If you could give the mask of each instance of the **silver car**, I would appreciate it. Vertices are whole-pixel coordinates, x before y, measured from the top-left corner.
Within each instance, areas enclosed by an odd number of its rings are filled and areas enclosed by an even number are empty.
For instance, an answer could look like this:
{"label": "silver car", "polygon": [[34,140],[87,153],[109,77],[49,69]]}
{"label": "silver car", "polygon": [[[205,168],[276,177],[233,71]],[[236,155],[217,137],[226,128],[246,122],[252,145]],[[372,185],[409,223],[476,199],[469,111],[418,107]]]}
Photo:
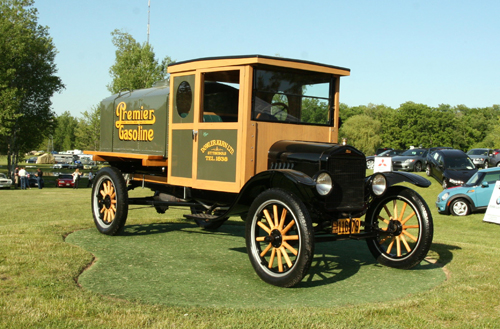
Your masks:
{"label": "silver car", "polygon": [[10,188],[12,185],[12,180],[7,178],[7,177],[4,173],[0,173],[0,188]]}
{"label": "silver car", "polygon": [[477,168],[488,168],[489,166],[489,156],[493,151],[492,149],[486,148],[475,148],[468,151],[467,154],[472,160],[474,164]]}
{"label": "silver car", "polygon": [[428,149],[416,148],[407,150],[400,155],[392,158],[393,171],[399,171],[397,170],[406,171],[411,171],[420,172],[426,166],[427,160]]}

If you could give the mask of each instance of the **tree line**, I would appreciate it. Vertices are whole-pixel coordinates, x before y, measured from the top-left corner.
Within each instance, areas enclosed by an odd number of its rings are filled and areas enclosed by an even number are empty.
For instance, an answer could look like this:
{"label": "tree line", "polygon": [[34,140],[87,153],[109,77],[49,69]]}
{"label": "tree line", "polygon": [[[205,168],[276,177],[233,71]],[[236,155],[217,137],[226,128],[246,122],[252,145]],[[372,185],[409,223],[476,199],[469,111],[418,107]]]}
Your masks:
{"label": "tree line", "polygon": [[418,147],[426,147],[447,146],[466,151],[472,148],[484,147],[489,148],[500,148],[500,105],[482,108],[470,108],[464,105],[453,106],[442,104],[437,107],[431,107],[427,105],[411,102],[405,102],[395,109],[382,105],[371,104],[351,107],[345,104],[340,105],[339,113],[343,123],[338,136],[347,138],[348,143],[356,147],[368,155],[373,154],[378,147],[389,147],[397,149],[407,149],[411,146]]}

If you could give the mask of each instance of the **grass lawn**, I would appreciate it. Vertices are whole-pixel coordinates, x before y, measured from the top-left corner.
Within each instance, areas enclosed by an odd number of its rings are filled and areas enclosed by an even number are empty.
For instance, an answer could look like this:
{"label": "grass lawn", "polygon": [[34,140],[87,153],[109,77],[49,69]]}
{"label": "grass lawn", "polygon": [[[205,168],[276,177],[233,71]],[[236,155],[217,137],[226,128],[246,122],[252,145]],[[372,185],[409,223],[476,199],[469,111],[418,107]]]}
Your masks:
{"label": "grass lawn", "polygon": [[[203,234],[188,221],[182,219],[183,210],[172,209],[161,215],[150,208],[141,208],[129,212],[127,227],[128,236],[110,237],[96,234],[90,211],[90,189],[0,190],[0,328],[263,328],[442,328],[500,328],[500,284],[499,279],[500,263],[497,259],[500,249],[500,226],[481,222],[484,214],[475,214],[462,218],[438,215],[434,205],[440,186],[434,180],[430,188],[417,190],[427,201],[433,213],[435,228],[434,241],[430,254],[448,277],[421,291],[412,289],[428,278],[414,271],[405,276],[398,271],[377,266],[364,255],[366,247],[363,241],[348,242],[360,247],[345,257],[340,253],[334,254],[344,261],[343,270],[353,272],[323,285],[290,289],[281,289],[261,283],[241,249],[244,245],[239,226],[225,224],[218,233]],[[141,280],[141,271],[133,271],[139,258],[153,267],[173,267],[172,275],[179,282],[192,279],[191,291],[163,290],[164,276]],[[122,259],[117,266],[131,265],[128,272],[90,279],[99,269],[101,259],[112,269],[113,253],[124,249],[125,256],[135,254],[136,260],[126,264]],[[149,248],[161,248],[161,237],[171,238],[162,257],[148,258]],[[150,289],[151,284],[157,288],[143,297],[131,297],[125,292],[131,289]],[[210,295],[211,281],[218,273],[226,277],[216,282],[218,293],[227,289],[227,295]],[[197,307],[181,302],[188,293],[194,295],[199,292]],[[212,269],[197,260],[213,254],[218,257]],[[186,239],[182,234],[190,235],[192,254],[179,246]],[[248,284],[250,288],[235,287],[233,282],[226,288],[219,284],[224,280],[234,281],[240,285]],[[109,287],[110,291],[96,290],[89,284],[100,280],[103,287]],[[232,303],[250,300],[252,305],[233,307]],[[299,289],[312,290],[315,294],[297,295]],[[147,190],[131,191],[131,196],[143,196]],[[334,299],[341,302],[325,306],[321,301]],[[226,242],[236,251],[230,252],[222,247]],[[161,302],[168,293],[173,302]],[[134,250],[127,249],[129,244],[141,247]],[[134,244],[139,236],[144,244]],[[223,267],[223,261],[229,261],[230,267]],[[361,266],[352,258],[365,261]],[[160,230],[159,234],[151,234],[150,230]],[[239,219],[232,224],[242,224]],[[178,258],[187,259],[183,264]],[[86,270],[95,261],[94,256],[99,260]]]}

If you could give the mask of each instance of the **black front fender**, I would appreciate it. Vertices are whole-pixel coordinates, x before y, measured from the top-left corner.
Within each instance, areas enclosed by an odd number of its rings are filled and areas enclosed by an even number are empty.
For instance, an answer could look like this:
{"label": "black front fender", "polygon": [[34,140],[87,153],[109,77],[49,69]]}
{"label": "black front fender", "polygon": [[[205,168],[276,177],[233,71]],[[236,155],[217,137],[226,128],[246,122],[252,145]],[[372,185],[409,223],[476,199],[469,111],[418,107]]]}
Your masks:
{"label": "black front fender", "polygon": [[255,198],[264,191],[270,188],[280,188],[285,189],[295,194],[303,201],[307,201],[313,198],[315,189],[316,183],[311,177],[299,171],[288,169],[284,169],[280,170],[268,170],[260,173],[252,177],[242,188],[236,200],[225,215],[233,215],[245,213],[248,209]]}
{"label": "black front fender", "polygon": [[379,172],[367,177],[367,182],[371,182],[372,178],[376,175],[381,174],[385,176],[387,183],[387,187],[395,185],[402,182],[407,182],[417,186],[426,188],[430,186],[431,182],[427,179],[423,177],[416,174],[405,172],[398,171],[394,172]]}

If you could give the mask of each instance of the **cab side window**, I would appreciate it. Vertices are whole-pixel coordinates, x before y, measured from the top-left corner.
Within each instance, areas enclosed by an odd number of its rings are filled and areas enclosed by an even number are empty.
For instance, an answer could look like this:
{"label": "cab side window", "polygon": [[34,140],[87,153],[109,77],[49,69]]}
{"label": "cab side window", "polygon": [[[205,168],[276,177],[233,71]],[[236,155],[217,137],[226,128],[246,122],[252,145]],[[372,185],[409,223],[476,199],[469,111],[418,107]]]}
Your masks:
{"label": "cab side window", "polygon": [[239,84],[240,76],[239,71],[223,71],[221,72],[212,72],[203,74],[203,90],[201,118],[202,122],[238,122],[239,94]]}

